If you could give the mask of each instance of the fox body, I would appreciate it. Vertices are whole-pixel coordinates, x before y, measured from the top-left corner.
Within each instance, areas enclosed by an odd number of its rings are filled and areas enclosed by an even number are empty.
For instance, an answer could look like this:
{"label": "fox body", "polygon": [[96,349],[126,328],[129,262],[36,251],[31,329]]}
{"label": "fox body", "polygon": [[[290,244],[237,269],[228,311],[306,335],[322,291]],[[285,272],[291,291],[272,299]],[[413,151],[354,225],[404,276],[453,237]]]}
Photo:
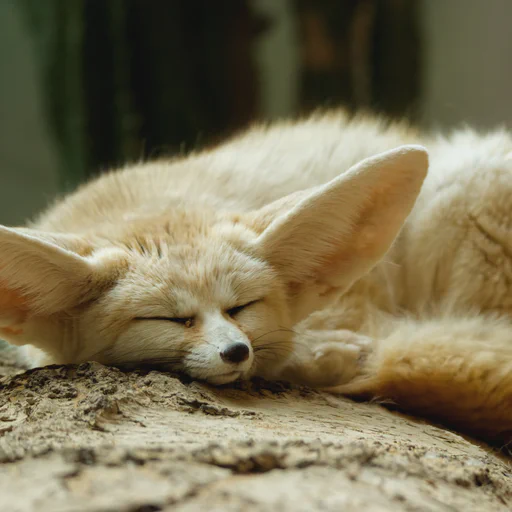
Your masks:
{"label": "fox body", "polygon": [[137,164],[102,176],[55,204],[28,228],[0,228],[0,336],[13,344],[22,346],[31,366],[96,360],[105,364],[163,366],[218,385],[256,376],[289,380],[346,394],[390,399],[405,408],[492,439],[509,438],[512,424],[512,139],[504,130],[481,136],[467,129],[446,138],[425,136],[406,126],[366,116],[350,117],[341,111],[268,126],[257,126],[215,148],[176,159]]}

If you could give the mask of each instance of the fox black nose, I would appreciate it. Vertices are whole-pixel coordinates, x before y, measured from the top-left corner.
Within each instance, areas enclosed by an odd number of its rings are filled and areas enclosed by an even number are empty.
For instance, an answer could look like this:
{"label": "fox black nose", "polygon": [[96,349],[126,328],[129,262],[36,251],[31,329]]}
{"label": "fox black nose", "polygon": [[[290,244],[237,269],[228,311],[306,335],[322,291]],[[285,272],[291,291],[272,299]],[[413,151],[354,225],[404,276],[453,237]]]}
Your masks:
{"label": "fox black nose", "polygon": [[240,363],[248,359],[249,355],[249,348],[246,344],[242,343],[234,343],[227,346],[220,354],[222,359],[227,362],[234,363]]}

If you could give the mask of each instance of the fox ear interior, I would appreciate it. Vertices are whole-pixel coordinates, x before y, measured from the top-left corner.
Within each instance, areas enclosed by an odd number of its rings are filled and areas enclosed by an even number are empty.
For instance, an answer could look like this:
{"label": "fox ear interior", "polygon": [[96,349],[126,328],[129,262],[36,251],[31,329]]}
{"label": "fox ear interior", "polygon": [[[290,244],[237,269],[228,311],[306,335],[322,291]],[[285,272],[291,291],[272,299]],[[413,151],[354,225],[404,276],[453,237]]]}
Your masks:
{"label": "fox ear interior", "polygon": [[399,232],[415,203],[428,169],[428,156],[426,150],[420,146],[403,146],[396,149],[368,158],[323,186],[286,197],[266,207],[256,214],[256,219],[268,225],[255,242],[256,251],[274,266],[293,288],[299,290],[314,284],[322,284],[327,289],[345,289],[369,270],[386,254]]}
{"label": "fox ear interior", "polygon": [[[102,269],[95,260],[80,255],[86,248],[86,242],[76,236],[46,233],[24,228],[9,228],[0,226],[0,326],[5,328],[20,323],[27,315],[40,314],[50,315],[76,305],[88,295],[101,279],[103,275]],[[80,252],[74,252],[73,248]]]}

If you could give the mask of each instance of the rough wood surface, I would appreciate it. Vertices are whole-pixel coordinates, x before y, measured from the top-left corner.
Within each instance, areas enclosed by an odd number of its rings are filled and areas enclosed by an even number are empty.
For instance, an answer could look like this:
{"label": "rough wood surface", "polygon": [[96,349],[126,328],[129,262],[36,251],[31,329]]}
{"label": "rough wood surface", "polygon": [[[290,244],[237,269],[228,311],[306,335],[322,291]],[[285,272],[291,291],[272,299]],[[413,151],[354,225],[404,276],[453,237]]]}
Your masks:
{"label": "rough wood surface", "polygon": [[364,511],[508,511],[512,509],[512,472],[508,460],[494,455],[491,451],[452,432],[386,410],[375,404],[358,404],[345,399],[305,389],[290,389],[280,384],[254,383],[219,390],[196,382],[187,382],[160,372],[123,372],[94,363],[71,367],[50,367],[22,373],[7,362],[0,370],[0,458],[0,510],[7,512],[197,511]]}

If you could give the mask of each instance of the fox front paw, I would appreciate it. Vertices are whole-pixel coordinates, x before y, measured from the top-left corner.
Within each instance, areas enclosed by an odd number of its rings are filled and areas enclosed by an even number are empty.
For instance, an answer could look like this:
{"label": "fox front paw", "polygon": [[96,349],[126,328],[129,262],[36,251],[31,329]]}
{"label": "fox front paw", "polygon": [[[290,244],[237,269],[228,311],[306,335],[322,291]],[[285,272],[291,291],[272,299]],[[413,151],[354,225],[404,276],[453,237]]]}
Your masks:
{"label": "fox front paw", "polygon": [[368,355],[374,346],[374,340],[350,331],[340,330],[336,331],[328,331],[308,332],[309,337],[314,335],[316,343],[312,349],[310,359],[305,358],[300,365],[296,365],[293,369],[293,380],[313,387],[322,388],[331,387],[345,384],[357,376]]}
{"label": "fox front paw", "polygon": [[363,353],[361,347],[355,344],[347,343],[328,342],[318,345],[313,351],[313,364],[316,368],[315,372],[318,377],[317,387],[328,387],[347,383],[355,377],[358,373]]}

